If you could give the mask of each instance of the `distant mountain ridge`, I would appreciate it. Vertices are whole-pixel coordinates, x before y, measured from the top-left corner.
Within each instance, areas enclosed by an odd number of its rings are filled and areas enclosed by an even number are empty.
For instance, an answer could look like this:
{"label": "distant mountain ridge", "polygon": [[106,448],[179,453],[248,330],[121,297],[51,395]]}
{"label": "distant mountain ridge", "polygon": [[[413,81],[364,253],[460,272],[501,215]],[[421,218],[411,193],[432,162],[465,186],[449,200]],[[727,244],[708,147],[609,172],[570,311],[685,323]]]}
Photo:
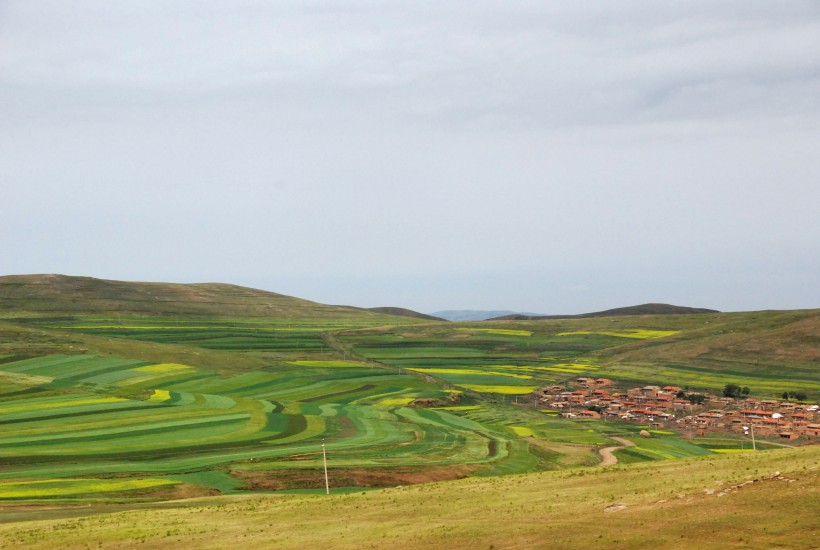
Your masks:
{"label": "distant mountain ridge", "polygon": [[550,319],[585,318],[618,316],[639,315],[673,315],[696,314],[721,313],[717,310],[702,308],[697,308],[658,303],[649,303],[640,305],[617,308],[596,312],[571,315],[539,315],[517,314],[506,315],[492,318],[491,320],[527,320]]}

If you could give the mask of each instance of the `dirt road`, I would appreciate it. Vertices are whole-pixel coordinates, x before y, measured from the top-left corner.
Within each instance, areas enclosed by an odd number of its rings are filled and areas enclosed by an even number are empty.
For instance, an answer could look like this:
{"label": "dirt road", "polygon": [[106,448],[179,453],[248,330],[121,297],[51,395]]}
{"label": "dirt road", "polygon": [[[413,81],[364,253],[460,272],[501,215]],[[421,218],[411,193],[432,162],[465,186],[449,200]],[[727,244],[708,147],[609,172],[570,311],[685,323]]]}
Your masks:
{"label": "dirt road", "polygon": [[602,459],[600,466],[609,466],[617,464],[618,460],[614,453],[614,451],[624,448],[636,446],[633,442],[616,436],[610,438],[622,444],[623,445],[618,446],[605,447],[600,449],[599,453]]}

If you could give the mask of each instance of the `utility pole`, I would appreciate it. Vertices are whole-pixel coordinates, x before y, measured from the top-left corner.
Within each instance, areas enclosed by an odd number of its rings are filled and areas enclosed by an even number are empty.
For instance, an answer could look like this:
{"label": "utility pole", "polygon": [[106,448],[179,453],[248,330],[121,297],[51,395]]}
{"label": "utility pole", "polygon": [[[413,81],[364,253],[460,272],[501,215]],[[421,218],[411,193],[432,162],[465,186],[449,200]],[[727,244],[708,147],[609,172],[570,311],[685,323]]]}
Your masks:
{"label": "utility pole", "polygon": [[329,488],[329,482],[327,466],[326,452],[326,448],[324,438],[322,441],[322,449],[323,459],[324,473],[326,489],[326,494],[330,495]]}
{"label": "utility pole", "polygon": [[750,427],[743,427],[744,429],[744,433],[745,431],[747,436],[750,431],[751,435],[752,443],[753,447],[753,451],[756,451],[756,446],[754,434],[754,425],[753,421],[750,421],[749,426]]}
{"label": "utility pole", "polygon": [[750,422],[751,430],[752,441],[753,447],[753,451],[756,451],[756,446],[754,432],[754,421]]}

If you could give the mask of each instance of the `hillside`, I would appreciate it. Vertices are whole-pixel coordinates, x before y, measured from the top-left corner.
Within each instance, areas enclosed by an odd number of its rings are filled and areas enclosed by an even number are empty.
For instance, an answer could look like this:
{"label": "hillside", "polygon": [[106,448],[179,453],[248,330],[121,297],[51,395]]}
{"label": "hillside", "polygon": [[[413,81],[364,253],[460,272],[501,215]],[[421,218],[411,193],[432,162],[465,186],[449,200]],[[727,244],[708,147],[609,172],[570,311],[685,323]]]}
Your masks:
{"label": "hillside", "polygon": [[817,365],[820,360],[820,310],[796,310],[796,311],[732,313],[697,317],[704,320],[698,329],[683,332],[670,339],[623,347],[617,350],[611,350],[610,359],[623,363],[635,362],[670,363],[686,364],[690,363],[711,364],[716,370],[725,370],[734,363],[734,370],[750,372],[765,371],[768,375],[787,374],[789,368],[802,367],[817,375]]}
{"label": "hillside", "polygon": [[701,308],[696,308],[666,304],[653,303],[611,309],[603,311],[571,315],[538,315],[518,314],[506,315],[492,318],[488,320],[524,320],[590,318],[601,317],[627,316],[640,315],[674,315],[693,314],[720,313],[716,310]]}
{"label": "hillside", "polygon": [[366,492],[252,497],[213,497],[145,507],[142,511],[106,504],[66,510],[4,509],[5,519],[0,526],[0,545],[40,549],[197,547],[212,549],[239,546],[249,549],[278,548],[401,548],[416,549],[489,548],[621,548],[654,550],[658,548],[813,548],[820,525],[820,446],[806,448],[589,469],[456,481]]}
{"label": "hillside", "polygon": [[377,312],[355,307],[328,305],[257,289],[218,283],[186,284],[147,282],[129,282],[59,275],[18,275],[0,277],[0,356],[38,357],[43,355],[88,353],[162,362],[176,362],[228,372],[262,368],[272,360],[337,358],[337,352],[326,342],[325,331],[391,325],[409,325],[427,322],[423,319]]}
{"label": "hillside", "polygon": [[399,307],[375,307],[373,308],[366,308],[370,311],[383,314],[400,316],[432,321],[446,321],[446,319],[425,314],[408,309]]}
{"label": "hillside", "polygon": [[352,307],[325,305],[272,292],[227,284],[213,283],[183,284],[148,282],[129,282],[60,275],[14,275],[0,277],[0,315],[8,315],[11,311],[17,316],[24,312],[40,315],[81,314],[85,315],[113,313],[120,314],[192,316],[301,318],[342,320],[347,319],[364,319],[383,323],[404,322],[399,317]]}
{"label": "hillside", "polygon": [[[443,325],[433,324],[377,332],[366,330],[346,333],[345,337],[354,351],[370,359],[434,374],[451,383],[477,384],[527,387],[560,383],[582,376],[607,377],[623,388],[638,384],[671,384],[719,393],[727,383],[737,383],[752,388],[756,397],[773,398],[785,391],[804,391],[814,399],[820,396],[820,310],[728,313],[629,315],[556,319],[484,321]],[[479,378],[478,365],[488,373]]]}

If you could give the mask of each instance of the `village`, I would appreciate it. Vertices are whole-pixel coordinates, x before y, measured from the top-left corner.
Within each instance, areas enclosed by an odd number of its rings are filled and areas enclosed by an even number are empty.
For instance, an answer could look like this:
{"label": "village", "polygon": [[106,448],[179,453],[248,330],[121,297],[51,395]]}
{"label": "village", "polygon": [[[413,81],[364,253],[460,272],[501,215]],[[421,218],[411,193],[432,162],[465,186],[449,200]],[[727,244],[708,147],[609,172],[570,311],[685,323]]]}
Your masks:
{"label": "village", "polygon": [[723,433],[752,434],[763,438],[820,441],[820,414],[818,405],[775,400],[759,399],[746,396],[741,398],[716,396],[701,392],[691,394],[677,386],[642,386],[621,391],[613,387],[613,381],[606,378],[577,378],[571,384],[579,389],[572,390],[563,385],[554,385],[537,390],[535,394],[541,406],[559,412],[563,417],[581,419],[609,419],[646,424],[653,428],[671,428],[681,430],[691,436],[701,436],[707,433]]}

